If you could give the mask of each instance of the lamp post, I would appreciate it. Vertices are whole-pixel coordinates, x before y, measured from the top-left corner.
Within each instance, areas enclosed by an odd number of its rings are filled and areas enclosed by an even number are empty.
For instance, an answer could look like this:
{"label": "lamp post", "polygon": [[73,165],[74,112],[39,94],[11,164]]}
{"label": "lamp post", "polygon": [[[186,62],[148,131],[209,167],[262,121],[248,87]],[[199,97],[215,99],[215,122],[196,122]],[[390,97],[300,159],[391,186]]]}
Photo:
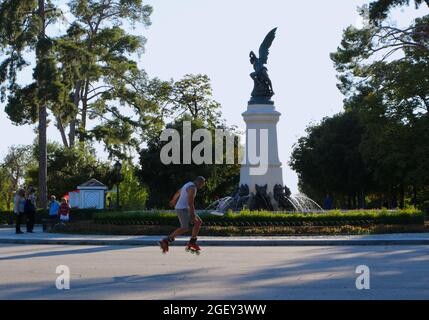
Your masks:
{"label": "lamp post", "polygon": [[121,173],[122,165],[118,160],[114,165],[114,169],[116,173],[116,178],[117,192],[116,197],[117,195],[116,204],[118,210],[120,207],[120,196],[119,191],[120,193],[120,187],[119,187],[121,180]]}

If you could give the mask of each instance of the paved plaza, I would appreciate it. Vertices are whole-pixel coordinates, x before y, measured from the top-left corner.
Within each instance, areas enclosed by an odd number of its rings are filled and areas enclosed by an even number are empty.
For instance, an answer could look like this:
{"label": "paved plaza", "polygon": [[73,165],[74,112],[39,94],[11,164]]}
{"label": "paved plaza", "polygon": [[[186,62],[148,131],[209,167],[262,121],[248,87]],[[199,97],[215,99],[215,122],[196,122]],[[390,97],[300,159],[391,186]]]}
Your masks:
{"label": "paved plaza", "polygon": [[[429,246],[328,246],[226,247],[212,246],[204,247],[202,255],[196,256],[185,252],[182,246],[173,247],[168,255],[161,255],[159,248],[152,246],[89,246],[0,244],[0,299],[280,299],[429,299]],[[370,268],[370,290],[356,290],[356,268],[361,264]],[[61,291],[56,288],[56,268],[60,265],[66,265],[70,271],[70,290]]]}

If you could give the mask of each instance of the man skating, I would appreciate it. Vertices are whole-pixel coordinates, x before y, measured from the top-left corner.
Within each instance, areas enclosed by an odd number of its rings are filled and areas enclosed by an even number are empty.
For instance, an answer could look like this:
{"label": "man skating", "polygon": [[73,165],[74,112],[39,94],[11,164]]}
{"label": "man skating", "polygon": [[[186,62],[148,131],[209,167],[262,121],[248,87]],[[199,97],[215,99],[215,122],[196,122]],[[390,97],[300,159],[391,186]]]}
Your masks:
{"label": "man skating", "polygon": [[197,190],[203,188],[205,184],[205,178],[200,176],[192,182],[187,183],[179,190],[176,193],[170,201],[170,205],[175,208],[180,224],[180,228],[177,229],[166,238],[160,241],[159,243],[163,252],[164,253],[168,252],[169,246],[176,238],[178,236],[189,231],[191,221],[194,225],[192,231],[192,235],[186,249],[192,252],[199,252],[200,248],[197,244],[197,239],[202,223],[201,219],[195,212],[195,205],[194,203]]}

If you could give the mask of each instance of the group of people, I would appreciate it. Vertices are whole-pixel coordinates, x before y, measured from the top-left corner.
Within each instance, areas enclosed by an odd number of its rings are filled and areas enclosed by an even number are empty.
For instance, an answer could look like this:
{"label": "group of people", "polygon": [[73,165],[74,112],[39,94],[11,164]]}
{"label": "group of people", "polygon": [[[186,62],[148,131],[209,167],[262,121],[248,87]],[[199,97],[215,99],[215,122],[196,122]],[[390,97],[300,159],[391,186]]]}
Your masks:
{"label": "group of people", "polygon": [[55,222],[59,219],[61,221],[69,221],[70,217],[70,212],[71,208],[69,203],[68,203],[67,199],[63,198],[62,197],[61,203],[59,203],[54,195],[50,196],[50,201],[48,205],[49,212],[49,216],[53,222]]}
{"label": "group of people", "polygon": [[[37,205],[37,200],[36,191],[34,187],[30,185],[25,189],[19,189],[16,193],[14,199],[14,212],[16,216],[16,234],[22,234],[21,228],[21,224],[23,221],[24,216],[27,218],[26,225],[26,233],[33,233],[36,215]],[[48,205],[49,212],[49,216],[54,224],[57,220],[64,221],[69,221],[70,207],[66,199],[62,198],[61,204],[57,201],[55,196],[51,195],[50,201]]]}
{"label": "group of people", "polygon": [[29,233],[33,232],[35,220],[36,210],[37,206],[36,205],[36,191],[34,187],[30,185],[26,190],[22,189],[18,190],[14,198],[14,212],[16,216],[16,234],[22,234],[21,227],[22,220],[24,216],[27,217],[26,231]]}

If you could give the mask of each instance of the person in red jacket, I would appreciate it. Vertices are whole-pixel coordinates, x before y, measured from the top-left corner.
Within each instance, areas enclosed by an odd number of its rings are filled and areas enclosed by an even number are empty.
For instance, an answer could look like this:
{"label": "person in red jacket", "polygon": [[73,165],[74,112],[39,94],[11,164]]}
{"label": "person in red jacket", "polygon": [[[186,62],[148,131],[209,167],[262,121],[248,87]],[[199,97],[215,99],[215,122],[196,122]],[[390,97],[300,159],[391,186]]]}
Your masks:
{"label": "person in red jacket", "polygon": [[70,206],[67,202],[63,197],[62,202],[58,210],[58,213],[60,221],[69,221],[70,210]]}

